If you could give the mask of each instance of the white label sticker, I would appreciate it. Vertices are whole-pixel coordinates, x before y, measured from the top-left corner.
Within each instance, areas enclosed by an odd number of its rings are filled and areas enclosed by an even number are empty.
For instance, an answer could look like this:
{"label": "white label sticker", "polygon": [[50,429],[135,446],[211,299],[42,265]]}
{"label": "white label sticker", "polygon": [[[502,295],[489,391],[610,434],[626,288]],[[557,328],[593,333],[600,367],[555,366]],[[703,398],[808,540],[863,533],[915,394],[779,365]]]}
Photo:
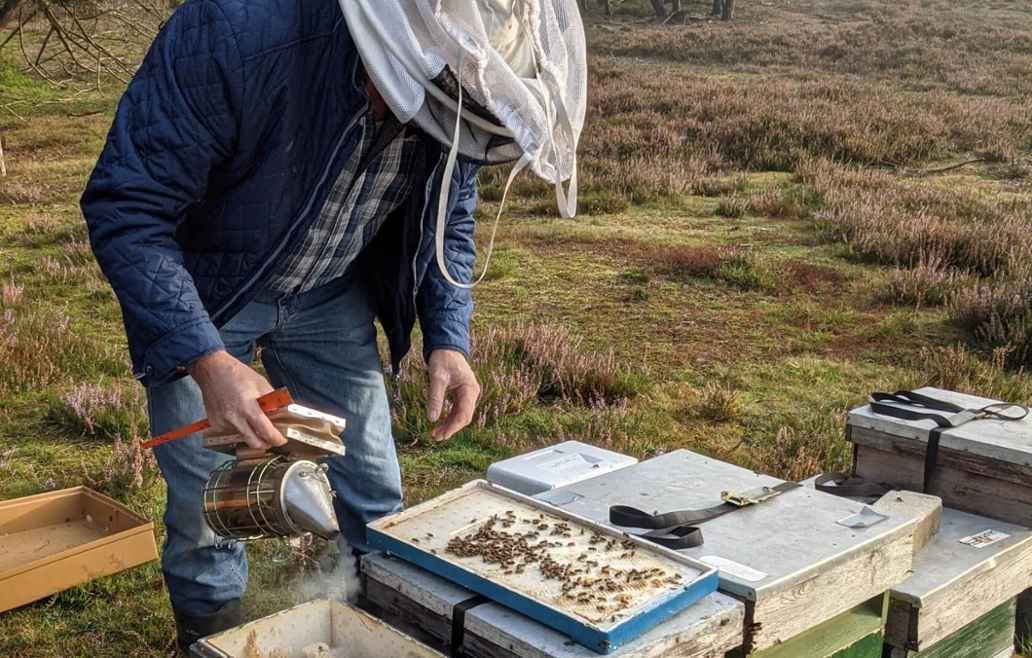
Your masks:
{"label": "white label sticker", "polygon": [[959,539],[960,543],[971,546],[978,549],[986,547],[1010,537],[1010,535],[1002,532],[990,529],[985,530],[970,536]]}
{"label": "white label sticker", "polygon": [[698,558],[703,562],[728,574],[739,578],[748,582],[758,582],[767,577],[766,573],[759,571],[747,566],[719,556],[710,555]]}

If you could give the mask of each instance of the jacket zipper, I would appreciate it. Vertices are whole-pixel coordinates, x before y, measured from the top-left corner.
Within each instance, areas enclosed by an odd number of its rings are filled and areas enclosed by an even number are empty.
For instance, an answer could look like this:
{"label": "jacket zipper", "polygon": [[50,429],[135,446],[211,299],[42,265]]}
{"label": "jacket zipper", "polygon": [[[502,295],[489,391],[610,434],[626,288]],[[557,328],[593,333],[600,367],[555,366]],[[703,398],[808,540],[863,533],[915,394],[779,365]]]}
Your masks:
{"label": "jacket zipper", "polygon": [[[424,222],[427,215],[427,211],[433,201],[432,188],[441,163],[440,158],[427,180],[425,191],[425,202],[420,216],[417,246],[412,259],[412,277],[413,286],[411,298],[412,309],[416,308],[419,288],[417,281],[419,255],[423,240],[424,230]],[[394,384],[394,396],[395,402],[400,402],[400,388],[401,370],[399,361],[392,363],[392,377]]]}
{"label": "jacket zipper", "polygon": [[[433,202],[433,197],[432,190],[435,178],[440,168],[440,158],[429,176],[425,190],[425,195],[426,201],[423,208],[419,224],[419,238],[418,245],[422,245],[424,230],[424,222],[427,215],[427,211]],[[415,285],[419,255],[419,249],[417,249],[412,261],[413,281],[413,287],[412,300],[415,305],[418,294],[418,286]]]}
{"label": "jacket zipper", "polygon": [[356,114],[351,120],[339,137],[329,160],[305,205],[293,221],[283,240],[278,244],[276,248],[250,279],[244,284],[210,316],[215,320],[230,307],[260,278],[265,274],[269,266],[280,254],[292,237],[298,225],[310,212],[320,189],[324,186],[347,136],[364,114],[364,111]]}

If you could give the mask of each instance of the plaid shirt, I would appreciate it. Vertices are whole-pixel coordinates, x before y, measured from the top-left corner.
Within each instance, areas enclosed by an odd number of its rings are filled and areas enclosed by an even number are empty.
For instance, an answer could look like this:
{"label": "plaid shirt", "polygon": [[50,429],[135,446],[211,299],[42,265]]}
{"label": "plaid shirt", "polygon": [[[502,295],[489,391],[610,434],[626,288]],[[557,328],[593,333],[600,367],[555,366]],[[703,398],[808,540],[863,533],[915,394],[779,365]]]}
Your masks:
{"label": "plaid shirt", "polygon": [[[302,243],[286,256],[267,287],[270,291],[295,294],[302,293],[328,283],[345,275],[349,266],[372,240],[388,216],[404,202],[413,187],[407,164],[411,160],[417,139],[402,127],[388,122],[379,127],[369,111],[354,127],[348,139],[353,143],[352,154],[337,177],[319,216],[310,227]],[[390,140],[385,146],[382,139]]]}

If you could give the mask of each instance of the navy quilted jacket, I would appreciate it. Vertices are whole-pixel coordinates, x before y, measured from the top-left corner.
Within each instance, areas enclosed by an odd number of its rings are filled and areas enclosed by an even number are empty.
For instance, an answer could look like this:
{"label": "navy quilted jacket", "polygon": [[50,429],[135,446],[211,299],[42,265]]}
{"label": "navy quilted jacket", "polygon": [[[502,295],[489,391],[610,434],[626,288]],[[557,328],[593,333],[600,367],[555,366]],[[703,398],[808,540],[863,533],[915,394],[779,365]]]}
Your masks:
{"label": "navy quilted jacket", "polygon": [[[346,129],[366,105],[359,59],[336,0],[190,0],[177,10],[157,38],[120,103],[104,149],[81,200],[94,251],[121,304],[135,375],[148,386],[169,381],[200,356],[223,347],[217,330],[253,297],[277,262],[319,212],[335,176],[349,155],[340,146]],[[472,304],[469,292],[449,285],[432,264],[436,205],[443,169],[443,148],[426,137],[412,165],[419,184],[407,203],[392,214],[356,266],[372,285],[378,316],[387,334],[394,367],[410,348],[410,333],[419,317],[426,351],[445,347],[468,352],[468,327]],[[454,275],[469,281],[475,257],[473,235],[476,163],[460,162],[452,179],[446,242],[448,261]]]}

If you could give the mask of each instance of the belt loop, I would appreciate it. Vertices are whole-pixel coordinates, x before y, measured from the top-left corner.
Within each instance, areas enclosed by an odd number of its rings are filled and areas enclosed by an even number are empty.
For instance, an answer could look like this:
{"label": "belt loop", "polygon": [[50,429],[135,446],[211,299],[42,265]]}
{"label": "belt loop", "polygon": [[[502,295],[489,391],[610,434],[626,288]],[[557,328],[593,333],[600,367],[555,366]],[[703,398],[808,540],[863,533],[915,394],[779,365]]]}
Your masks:
{"label": "belt loop", "polygon": [[289,293],[291,294],[284,295],[281,300],[282,306],[282,323],[286,325],[296,313],[299,305],[299,300],[302,294],[296,293]]}
{"label": "belt loop", "polygon": [[281,295],[275,300],[276,312],[275,327],[280,328],[285,324],[287,315],[286,304],[286,295]]}

